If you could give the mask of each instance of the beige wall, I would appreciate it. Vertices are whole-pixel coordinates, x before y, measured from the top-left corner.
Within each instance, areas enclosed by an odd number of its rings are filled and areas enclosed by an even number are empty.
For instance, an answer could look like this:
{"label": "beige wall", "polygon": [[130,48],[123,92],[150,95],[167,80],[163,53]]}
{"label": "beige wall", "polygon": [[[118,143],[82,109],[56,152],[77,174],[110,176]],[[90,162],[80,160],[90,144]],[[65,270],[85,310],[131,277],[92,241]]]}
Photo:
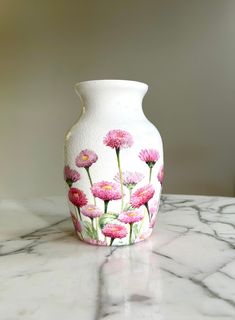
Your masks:
{"label": "beige wall", "polygon": [[146,82],[151,86],[144,102],[146,114],[153,123],[158,126],[164,140],[166,168],[165,192],[225,195],[235,195],[234,184],[234,168],[235,148],[234,144],[235,100],[235,0],[147,0],[94,1],[89,0],[65,1],[1,0],[0,21],[0,106],[1,110],[0,125],[1,164],[0,169],[0,197],[21,197],[63,194],[62,167],[63,142],[64,134],[75,121],[79,113],[80,104],[73,90],[74,83],[83,80],[105,78],[133,79]]}

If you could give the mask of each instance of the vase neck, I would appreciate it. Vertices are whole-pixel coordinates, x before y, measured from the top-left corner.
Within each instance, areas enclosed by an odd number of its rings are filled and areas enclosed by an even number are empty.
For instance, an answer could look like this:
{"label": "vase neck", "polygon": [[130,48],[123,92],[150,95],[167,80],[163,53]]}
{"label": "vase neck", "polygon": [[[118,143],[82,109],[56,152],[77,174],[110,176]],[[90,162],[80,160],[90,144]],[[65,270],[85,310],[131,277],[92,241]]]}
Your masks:
{"label": "vase neck", "polygon": [[125,80],[96,80],[92,81],[87,81],[76,84],[76,91],[82,101],[86,113],[91,113],[99,115],[101,113],[103,117],[105,114],[112,117],[124,112],[136,112],[142,113],[142,101],[149,87],[146,84],[138,82]]}

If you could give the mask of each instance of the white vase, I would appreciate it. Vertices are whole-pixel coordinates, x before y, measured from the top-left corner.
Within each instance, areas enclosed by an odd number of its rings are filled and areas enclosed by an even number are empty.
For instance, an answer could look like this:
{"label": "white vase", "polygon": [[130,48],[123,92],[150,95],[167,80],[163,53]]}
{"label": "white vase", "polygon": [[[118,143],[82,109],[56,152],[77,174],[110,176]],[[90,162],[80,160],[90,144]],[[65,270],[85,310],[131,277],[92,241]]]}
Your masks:
{"label": "white vase", "polygon": [[157,129],[145,116],[142,110],[142,101],[148,89],[147,85],[140,82],[124,80],[95,80],[82,82],[76,84],[76,90],[82,101],[83,111],[78,121],[67,134],[65,145],[65,162],[64,175],[68,190],[68,200],[70,212],[75,229],[79,239],[91,244],[115,246],[131,244],[144,240],[150,236],[155,222],[159,204],[163,177],[163,150],[161,137]]}

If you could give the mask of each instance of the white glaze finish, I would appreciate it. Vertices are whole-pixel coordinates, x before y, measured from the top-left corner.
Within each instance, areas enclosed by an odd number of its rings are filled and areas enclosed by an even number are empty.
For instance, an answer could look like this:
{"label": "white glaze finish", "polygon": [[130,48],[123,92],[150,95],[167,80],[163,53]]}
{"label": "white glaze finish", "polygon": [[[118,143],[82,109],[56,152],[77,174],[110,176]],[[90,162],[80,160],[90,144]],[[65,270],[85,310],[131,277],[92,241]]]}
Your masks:
{"label": "white glaze finish", "polygon": [[64,198],[58,197],[22,201],[0,200],[0,320],[66,319],[99,320],[133,319],[190,320],[231,320],[235,318],[235,254],[234,250],[235,240],[234,230],[235,224],[235,199],[231,198],[163,195],[161,208],[158,217],[158,223],[151,238],[137,245],[126,247],[97,247],[82,243],[76,239],[71,221],[67,214],[67,206]]}

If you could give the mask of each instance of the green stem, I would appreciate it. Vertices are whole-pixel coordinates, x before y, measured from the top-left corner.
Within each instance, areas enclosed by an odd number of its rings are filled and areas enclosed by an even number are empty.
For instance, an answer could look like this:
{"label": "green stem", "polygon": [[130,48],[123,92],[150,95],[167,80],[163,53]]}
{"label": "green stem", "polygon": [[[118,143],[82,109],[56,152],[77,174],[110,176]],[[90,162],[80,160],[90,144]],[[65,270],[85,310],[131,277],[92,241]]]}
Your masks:
{"label": "green stem", "polygon": [[123,203],[124,199],[122,198],[124,198],[123,183],[123,178],[121,169],[120,156],[120,149],[118,148],[114,149],[116,150],[116,154],[118,166],[119,175],[120,179],[121,193],[122,197],[121,202],[121,211],[123,211]]}
{"label": "green stem", "polygon": [[[93,184],[90,173],[89,168],[90,167],[85,167],[88,177],[90,184],[91,188],[93,185]],[[94,196],[93,197],[94,201],[94,205],[96,205],[96,200]]]}
{"label": "green stem", "polygon": [[129,203],[131,200],[132,192],[132,188],[128,188],[129,190],[129,199],[130,197]]}
{"label": "green stem", "polygon": [[145,206],[147,210],[149,219],[149,224],[151,222],[151,218],[149,209],[148,205],[148,201],[145,205]]}
{"label": "green stem", "polygon": [[114,239],[115,238],[111,238],[110,245],[111,246],[112,246]]}
{"label": "green stem", "polygon": [[80,207],[78,207],[76,206],[77,211],[79,215],[80,220],[82,221],[82,219],[80,211]]}
{"label": "green stem", "polygon": [[94,239],[96,238],[95,235],[94,221],[94,218],[90,218],[91,220],[92,227],[92,231]]}
{"label": "green stem", "polygon": [[133,223],[130,223],[130,227],[129,240],[129,244],[131,244],[132,233],[132,229]]}
{"label": "green stem", "polygon": [[104,200],[104,213],[108,213],[107,212],[109,200]]}
{"label": "green stem", "polygon": [[153,167],[151,166],[150,166],[149,179],[149,184],[151,182],[152,172]]}
{"label": "green stem", "polygon": [[[74,205],[75,209],[75,212],[77,220],[79,220],[78,217],[78,212],[79,214],[80,220],[82,221],[80,212],[80,208],[75,206]],[[82,233],[81,231],[80,233],[81,239],[84,240]]]}

